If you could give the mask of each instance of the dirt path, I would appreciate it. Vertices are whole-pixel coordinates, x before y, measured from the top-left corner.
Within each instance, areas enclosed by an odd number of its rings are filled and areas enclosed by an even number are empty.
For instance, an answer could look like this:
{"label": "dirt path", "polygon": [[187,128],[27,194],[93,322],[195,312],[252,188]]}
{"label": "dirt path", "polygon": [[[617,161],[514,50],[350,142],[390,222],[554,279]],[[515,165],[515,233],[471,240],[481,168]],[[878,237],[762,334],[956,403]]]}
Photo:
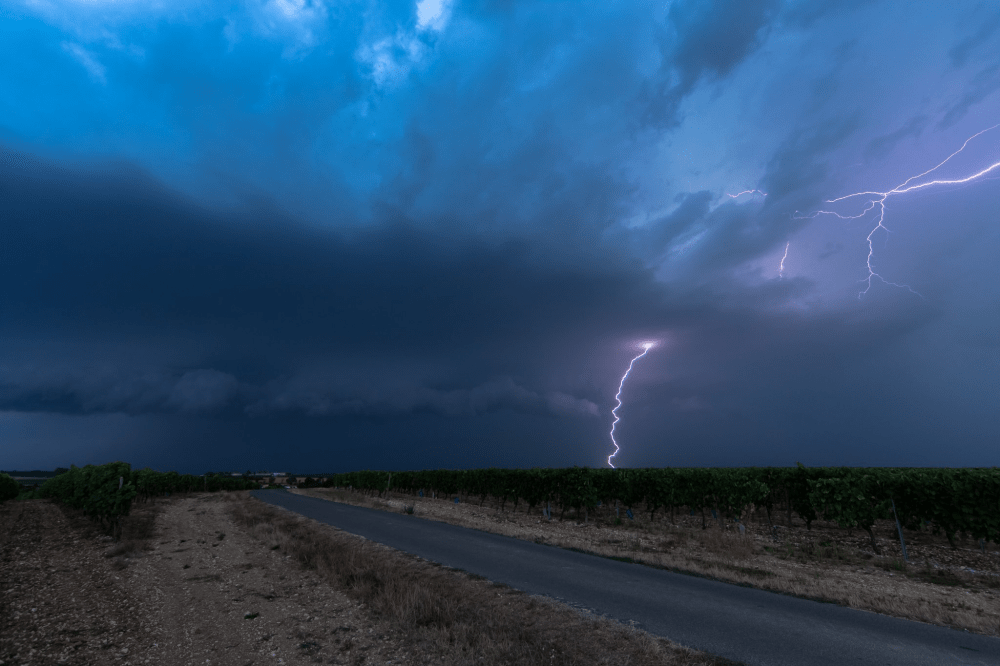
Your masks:
{"label": "dirt path", "polygon": [[723,666],[733,662],[682,647],[647,633],[547,599],[538,598],[415,558],[253,499],[245,492],[170,498],[134,506],[123,526],[122,540],[114,543],[81,514],[46,500],[0,502],[0,666],[201,665],[255,666],[304,664],[494,666]]}
{"label": "dirt path", "polygon": [[134,659],[148,640],[150,628],[135,612],[135,597],[129,594],[128,584],[102,555],[108,543],[84,523],[68,518],[54,505],[42,500],[0,504],[0,609],[0,665],[48,664],[144,663]]}
{"label": "dirt path", "polygon": [[151,555],[130,567],[131,583],[146,595],[149,616],[156,627],[153,664],[217,664],[221,666],[247,666],[251,664],[335,663],[365,663],[369,656],[404,664],[404,654],[394,654],[384,635],[388,630],[361,612],[353,602],[314,575],[291,564],[286,556],[263,547],[260,542],[234,528],[219,495],[168,504],[158,521],[160,532]]}
{"label": "dirt path", "polygon": [[6,504],[0,507],[0,531],[8,534],[0,549],[0,666],[71,664],[125,664],[252,666],[264,664],[349,663],[412,663],[390,630],[314,574],[291,564],[288,559],[232,526],[219,495],[163,501],[150,551],[129,561],[110,557],[112,545],[83,520],[68,517],[58,506],[42,500]]}

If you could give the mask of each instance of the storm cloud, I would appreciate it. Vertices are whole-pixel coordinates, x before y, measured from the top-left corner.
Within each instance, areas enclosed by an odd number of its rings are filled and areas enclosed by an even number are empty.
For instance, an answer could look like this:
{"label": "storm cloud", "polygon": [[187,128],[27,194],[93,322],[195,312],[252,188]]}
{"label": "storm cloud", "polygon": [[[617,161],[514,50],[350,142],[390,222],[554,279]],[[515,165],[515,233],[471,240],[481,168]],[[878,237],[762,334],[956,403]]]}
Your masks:
{"label": "storm cloud", "polygon": [[[623,386],[621,465],[864,464],[992,465],[998,415],[997,180],[988,178],[886,199],[884,211],[849,193],[886,191],[940,163],[968,138],[1000,122],[999,30],[984,5],[923,3],[905,10],[892,3],[675,2],[583,7],[519,2],[258,2],[239,8],[181,2],[158,8],[55,0],[9,8],[0,63],[0,313],[0,468],[51,467],[119,459],[188,471],[253,467],[312,469],[601,464],[613,448],[607,435],[622,374],[644,340],[657,342]],[[1000,128],[982,133],[939,172],[958,179],[1000,159]]]}

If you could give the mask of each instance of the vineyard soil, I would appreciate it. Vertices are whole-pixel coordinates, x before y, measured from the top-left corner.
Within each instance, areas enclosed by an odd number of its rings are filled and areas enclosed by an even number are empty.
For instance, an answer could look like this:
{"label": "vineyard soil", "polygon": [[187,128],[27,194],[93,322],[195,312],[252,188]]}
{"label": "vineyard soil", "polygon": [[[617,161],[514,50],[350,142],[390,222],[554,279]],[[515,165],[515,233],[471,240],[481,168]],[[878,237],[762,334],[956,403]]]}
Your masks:
{"label": "vineyard soil", "polygon": [[654,565],[743,585],[837,603],[856,608],[1000,637],[1000,554],[991,542],[983,552],[975,542],[958,540],[959,549],[953,551],[945,538],[926,532],[906,532],[909,563],[904,562],[894,522],[881,521],[873,529],[882,554],[874,555],[867,532],[846,530],[822,521],[814,521],[810,530],[794,517],[789,527],[784,514],[772,516],[779,524],[772,528],[760,511],[748,521],[742,536],[734,524],[679,512],[673,516],[661,509],[651,521],[648,512],[635,511],[631,520],[620,507],[617,521],[614,507],[598,507],[581,516],[570,510],[562,521],[555,510],[551,521],[544,518],[537,507],[529,513],[523,503],[515,512],[510,501],[503,508],[491,499],[463,498],[456,504],[451,497],[437,499],[393,492],[378,496],[342,489],[296,489],[291,492],[390,511],[413,511],[414,515],[518,538]]}
{"label": "vineyard soil", "polygon": [[101,664],[218,664],[228,666],[271,664],[550,664],[682,664],[720,666],[728,662],[679,647],[647,634],[426,563],[339,531],[266,506],[242,493],[194,494],[136,505],[124,524],[121,542],[112,542],[77,512],[43,499],[0,503],[0,658],[0,665]]}

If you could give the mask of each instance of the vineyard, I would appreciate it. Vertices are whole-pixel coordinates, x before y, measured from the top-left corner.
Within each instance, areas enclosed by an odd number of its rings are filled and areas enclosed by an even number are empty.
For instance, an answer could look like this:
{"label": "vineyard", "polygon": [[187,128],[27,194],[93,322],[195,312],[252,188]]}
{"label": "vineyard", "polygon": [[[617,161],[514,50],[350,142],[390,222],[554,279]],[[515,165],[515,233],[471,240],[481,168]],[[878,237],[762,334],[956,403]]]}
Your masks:
{"label": "vineyard", "polygon": [[[702,517],[704,527],[709,517],[745,523],[752,511],[772,525],[784,513],[789,524],[793,513],[808,526],[819,517],[845,527],[867,531],[874,550],[878,550],[871,527],[880,519],[897,519],[902,529],[929,529],[946,537],[953,548],[956,535],[964,534],[982,542],[1000,542],[1000,471],[996,468],[808,468],[801,465],[794,468],[781,468],[549,469],[498,469],[399,471],[358,471],[331,475],[322,485],[329,487],[347,487],[379,494],[391,491],[493,500],[516,511],[523,504],[528,512],[538,508],[550,515],[554,506],[562,519],[568,509],[584,515],[598,507],[621,506],[627,519],[635,511],[646,511],[652,521],[658,512],[686,511]],[[82,511],[114,532],[121,516],[128,515],[132,502],[178,492],[255,489],[257,482],[236,477],[183,475],[176,472],[161,473],[150,469],[132,470],[128,463],[117,462],[99,466],[75,467],[46,481],[31,496],[54,499]]]}
{"label": "vineyard", "polygon": [[119,532],[121,517],[128,515],[133,501],[146,501],[153,497],[180,492],[234,490],[253,489],[259,487],[256,482],[241,478],[213,476],[202,477],[171,472],[161,473],[150,469],[132,470],[129,464],[124,462],[116,462],[98,466],[90,465],[80,468],[74,466],[69,470],[47,480],[28,496],[54,500],[80,510],[93,520],[100,523],[115,535]]}
{"label": "vineyard", "polygon": [[793,512],[809,527],[819,516],[846,528],[859,528],[868,533],[874,551],[879,552],[872,528],[878,519],[898,519],[901,527],[915,530],[927,528],[946,537],[953,548],[955,535],[965,534],[983,543],[1000,541],[1000,471],[996,468],[808,468],[800,465],[794,468],[677,468],[655,469],[592,469],[586,468],[517,470],[499,469],[407,471],[403,472],[363,471],[335,474],[322,485],[329,487],[348,487],[380,494],[388,490],[416,494],[426,492],[496,500],[503,507],[510,503],[515,511],[522,501],[529,512],[537,507],[549,512],[554,504],[561,519],[570,508],[579,513],[602,506],[621,505],[630,517],[634,509],[648,511],[651,521],[658,511],[700,514],[705,527],[708,515],[744,523],[751,511],[760,510],[772,526],[779,512],[786,512],[789,524]]}

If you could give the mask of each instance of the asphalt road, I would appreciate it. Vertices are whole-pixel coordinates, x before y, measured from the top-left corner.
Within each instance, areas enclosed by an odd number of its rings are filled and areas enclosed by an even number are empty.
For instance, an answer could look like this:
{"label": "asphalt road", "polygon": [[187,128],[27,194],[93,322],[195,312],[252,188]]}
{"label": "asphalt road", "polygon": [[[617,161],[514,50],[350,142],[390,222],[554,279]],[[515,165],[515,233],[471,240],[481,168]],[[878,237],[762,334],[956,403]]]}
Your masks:
{"label": "asphalt road", "polygon": [[431,561],[479,575],[530,594],[544,595],[626,623],[631,621],[644,630],[687,646],[749,665],[776,666],[890,666],[1000,665],[1000,639],[973,634],[660,570],[405,515],[354,506],[274,490],[252,491],[253,495],[263,501]]}

